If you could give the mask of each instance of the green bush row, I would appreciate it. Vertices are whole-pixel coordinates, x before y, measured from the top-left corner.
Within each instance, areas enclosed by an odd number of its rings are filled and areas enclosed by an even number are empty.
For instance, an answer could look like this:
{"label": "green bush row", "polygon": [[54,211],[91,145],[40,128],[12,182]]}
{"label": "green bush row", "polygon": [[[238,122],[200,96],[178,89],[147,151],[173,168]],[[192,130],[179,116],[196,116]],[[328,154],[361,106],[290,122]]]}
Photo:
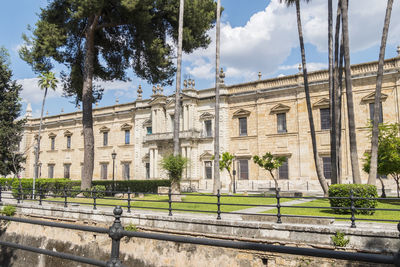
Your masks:
{"label": "green bush row", "polygon": [[[68,190],[74,190],[66,193],[73,197],[80,193],[80,189],[81,181],[65,179],[49,179],[41,178],[36,180],[36,187],[37,193],[41,193],[43,197],[44,195],[49,194],[56,196],[64,196],[64,188]],[[170,180],[130,180],[128,181],[115,181],[115,191],[127,192],[129,188],[131,192],[150,193],[156,193],[159,186],[170,186]],[[33,183],[33,179],[21,178],[21,195],[18,197],[25,199],[30,197],[32,193]],[[113,181],[101,180],[96,180],[92,181],[92,191],[95,187],[97,192],[103,191],[111,191],[113,189]],[[5,185],[12,186],[12,193],[15,198],[17,198],[19,194],[19,189],[20,183],[18,179],[14,179],[14,181],[8,181],[9,178],[1,178]],[[96,193],[96,197],[102,197],[102,194]],[[85,194],[91,195],[90,191]],[[111,196],[111,193],[107,194]]]}
{"label": "green bush row", "polygon": [[[334,184],[329,187],[329,197],[350,197],[350,193],[352,190],[354,198],[364,198],[362,199],[354,199],[354,206],[357,208],[375,208],[377,205],[377,200],[365,199],[368,198],[378,198],[377,190],[376,186],[372,185],[364,184]],[[351,207],[351,199],[330,199],[330,203],[331,207]],[[356,214],[366,214],[370,215],[374,214],[374,210],[362,210],[356,209]],[[350,213],[352,210],[343,208],[344,209],[334,209],[335,213],[343,214]]]}

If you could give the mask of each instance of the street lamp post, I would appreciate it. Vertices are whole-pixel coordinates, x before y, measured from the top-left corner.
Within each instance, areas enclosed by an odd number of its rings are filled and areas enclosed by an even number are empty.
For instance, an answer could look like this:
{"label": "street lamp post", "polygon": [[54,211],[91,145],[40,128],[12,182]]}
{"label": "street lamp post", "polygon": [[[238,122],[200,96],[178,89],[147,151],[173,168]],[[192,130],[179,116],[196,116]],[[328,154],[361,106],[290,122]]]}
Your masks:
{"label": "street lamp post", "polygon": [[236,184],[235,177],[236,173],[234,161],[233,162],[233,172],[232,170],[233,174],[233,192],[235,195],[236,191]]}
{"label": "street lamp post", "polygon": [[117,154],[114,149],[112,153],[111,156],[112,154],[113,164],[113,169],[112,176],[113,184],[112,189],[114,195],[115,187],[115,159]]}

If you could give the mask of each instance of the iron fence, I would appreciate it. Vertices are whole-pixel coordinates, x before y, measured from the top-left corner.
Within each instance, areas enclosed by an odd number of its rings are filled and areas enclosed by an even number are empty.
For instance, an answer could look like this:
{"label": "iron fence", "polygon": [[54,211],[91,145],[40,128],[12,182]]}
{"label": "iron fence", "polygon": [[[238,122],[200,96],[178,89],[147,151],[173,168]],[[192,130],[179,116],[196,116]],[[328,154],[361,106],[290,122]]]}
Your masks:
{"label": "iron fence", "polygon": [[116,206],[113,211],[115,219],[110,229],[104,228],[78,225],[14,217],[4,216],[0,216],[0,220],[4,220],[30,224],[40,225],[65,229],[70,229],[90,232],[104,234],[108,234],[111,239],[111,249],[110,258],[108,262],[57,251],[43,249],[10,242],[0,241],[0,245],[4,246],[33,252],[97,266],[118,267],[124,266],[119,256],[120,252],[120,240],[124,237],[133,237],[194,244],[256,251],[282,253],[296,255],[338,259],[345,260],[374,263],[392,264],[397,267],[400,267],[400,251],[391,255],[385,255],[365,253],[337,251],[326,249],[304,248],[249,242],[235,241],[174,235],[144,232],[125,231],[120,219],[123,212],[121,206]]}
{"label": "iron fence", "polygon": [[[356,204],[358,200],[394,201],[400,205],[400,198],[369,198],[355,197],[352,190],[348,197],[288,196],[282,196],[281,192],[277,189],[274,193],[268,194],[260,194],[246,195],[232,194],[234,195],[221,194],[219,189],[216,194],[198,193],[173,193],[170,188],[168,192],[160,193],[146,193],[126,191],[97,191],[96,189],[78,194],[82,191],[64,188],[55,192],[47,192],[41,188],[37,189],[37,196],[31,199],[32,188],[22,188],[0,187],[0,201],[3,199],[15,199],[18,204],[25,200],[37,202],[41,206],[45,203],[62,204],[65,208],[72,204],[85,205],[91,205],[94,211],[99,206],[110,207],[114,207],[116,204],[99,203],[99,200],[118,201],[121,207],[126,208],[128,213],[131,213],[132,209],[141,209],[166,211],[170,217],[176,212],[189,212],[215,214],[217,220],[221,220],[225,214],[246,215],[265,217],[276,217],[276,223],[283,223],[282,218],[299,218],[330,219],[349,220],[351,228],[356,228],[356,221],[366,221],[398,223],[397,227],[400,232],[400,209],[390,208],[373,208],[358,206]],[[340,217],[328,216],[297,215],[283,212],[282,208],[295,209],[309,209],[310,211],[314,209],[334,210],[347,210],[348,214]],[[351,204],[347,207],[329,206],[285,205],[285,201],[296,199],[311,200],[347,200]],[[399,219],[379,219],[372,216],[369,218],[363,218],[358,216],[358,212],[368,212],[372,213],[378,211],[398,212]],[[232,203],[225,201],[227,198],[234,199],[257,199],[261,200],[270,199],[274,200],[275,204],[252,204],[245,201]],[[267,212],[261,213],[234,211],[230,207],[235,207],[233,209],[258,207],[265,208],[274,208]],[[194,209],[178,207],[187,204],[200,205],[201,208]],[[184,198],[189,196],[195,199],[194,201],[183,200],[185,201],[174,200],[175,197]],[[158,199],[153,197],[158,196],[164,197],[164,199]],[[209,196],[206,201],[201,199]],[[209,198],[215,200],[210,202]]]}

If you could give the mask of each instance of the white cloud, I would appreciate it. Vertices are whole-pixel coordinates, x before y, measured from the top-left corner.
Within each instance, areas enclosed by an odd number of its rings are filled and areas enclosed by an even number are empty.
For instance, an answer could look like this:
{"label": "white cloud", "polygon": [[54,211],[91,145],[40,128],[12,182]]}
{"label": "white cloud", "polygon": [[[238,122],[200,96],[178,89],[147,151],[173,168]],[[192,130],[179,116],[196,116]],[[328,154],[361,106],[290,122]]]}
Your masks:
{"label": "white cloud", "polygon": [[[314,71],[318,70],[325,69],[328,67],[327,64],[323,63],[311,62],[309,63],[307,63],[307,71]],[[282,65],[278,67],[278,70],[294,70],[299,69],[299,64],[294,64],[292,65]]]}
{"label": "white cloud", "polygon": [[[25,78],[27,79],[21,79],[17,80],[18,84],[22,85],[22,89],[21,96],[24,102],[35,104],[39,104],[42,102],[44,94],[44,90],[40,89],[39,85],[38,84],[39,78]],[[47,94],[46,99],[56,98],[61,96],[62,92],[61,86],[59,84],[54,92],[52,89],[49,89]]]}
{"label": "white cloud", "polygon": [[[228,22],[221,25],[221,65],[226,69],[227,80],[241,78],[256,77],[256,72],[261,71],[263,75],[275,75],[276,71],[288,66],[279,66],[284,63],[293,50],[298,48],[298,35],[295,8],[291,7],[287,8],[285,4],[281,4],[279,0],[272,0],[265,10],[255,13],[243,27],[232,27]],[[351,51],[356,52],[364,50],[380,44],[381,35],[386,6],[386,1],[378,0],[352,0],[349,6],[349,27]],[[314,45],[321,52],[327,52],[327,0],[314,0],[307,4],[302,1],[302,22],[305,42]],[[211,29],[209,33],[213,41],[207,49],[200,49],[189,55],[185,55],[183,59],[189,65],[185,70],[196,78],[201,79],[213,80],[215,69],[215,29]],[[394,1],[388,44],[400,44],[400,15],[400,1]],[[308,64],[308,71],[326,68],[326,64],[314,62]],[[298,69],[293,64],[289,69]],[[334,9],[336,9],[337,1],[334,1]],[[334,10],[334,18],[337,11]]]}
{"label": "white cloud", "polygon": [[94,84],[102,87],[103,89],[104,87],[104,91],[115,90],[124,90],[124,91],[128,90],[132,90],[134,86],[132,83],[133,82],[125,81],[127,82],[121,81],[117,81],[119,80],[113,81],[109,81],[98,80],[94,81]]}

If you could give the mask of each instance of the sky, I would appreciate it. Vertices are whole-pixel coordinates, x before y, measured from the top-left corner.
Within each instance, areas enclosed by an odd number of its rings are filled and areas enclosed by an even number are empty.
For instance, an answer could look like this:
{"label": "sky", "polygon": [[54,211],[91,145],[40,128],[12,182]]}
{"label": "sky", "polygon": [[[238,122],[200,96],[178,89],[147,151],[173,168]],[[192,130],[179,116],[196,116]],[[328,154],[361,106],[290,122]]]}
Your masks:
{"label": "sky", "polygon": [[[287,7],[278,0],[220,0],[224,10],[221,21],[221,66],[226,74],[225,85],[254,81],[258,79],[257,73],[261,71],[263,79],[298,73],[297,67],[301,60],[300,55],[295,8]],[[13,77],[23,88],[21,95],[24,113],[28,102],[32,105],[34,117],[39,117],[43,93],[37,85],[37,75],[33,73],[29,65],[19,58],[18,51],[23,44],[22,33],[28,34],[27,25],[35,26],[41,8],[45,8],[48,0],[3,0],[0,12],[0,46],[4,46],[9,52]],[[351,0],[349,8],[349,24],[351,59],[352,64],[377,60],[387,0]],[[307,4],[302,2],[302,20],[306,52],[307,65],[309,71],[327,68],[327,0],[314,0]],[[195,79],[197,89],[213,88],[215,80],[215,28],[208,32],[212,40],[209,48],[197,50],[192,53],[183,55],[182,77]],[[136,77],[132,70],[128,70],[131,82],[108,82],[96,81],[105,89],[103,99],[98,103],[99,107],[122,103],[135,101],[138,85],[142,86],[144,99],[150,97],[152,85]],[[61,85],[53,92],[49,92],[45,107],[45,114],[52,115],[76,111],[77,107],[72,103],[74,99],[62,97]],[[385,58],[397,57],[396,47],[400,44],[400,1],[394,1]],[[164,92],[171,95],[174,91],[175,84],[169,87],[165,87]],[[56,66],[54,71],[58,76],[64,66]],[[334,8],[338,2],[334,0]]]}

